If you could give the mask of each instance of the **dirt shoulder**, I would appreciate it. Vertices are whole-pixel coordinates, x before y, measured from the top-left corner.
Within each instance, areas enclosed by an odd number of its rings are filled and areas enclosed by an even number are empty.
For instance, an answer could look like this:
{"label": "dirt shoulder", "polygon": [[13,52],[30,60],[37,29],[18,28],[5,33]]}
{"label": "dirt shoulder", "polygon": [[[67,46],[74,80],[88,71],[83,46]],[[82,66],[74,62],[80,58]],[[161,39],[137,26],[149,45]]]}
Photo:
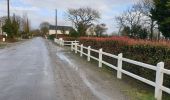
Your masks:
{"label": "dirt shoulder", "polygon": [[69,48],[65,48],[57,46],[50,42],[48,42],[49,47],[50,55],[52,59],[52,63],[55,63],[54,68],[57,90],[58,90],[57,94],[60,99],[61,100],[132,100],[124,91],[124,89],[121,89],[123,83],[121,82],[111,74],[105,71],[101,68],[96,67],[96,65],[92,63],[87,62],[84,58],[80,58],[80,57],[71,52]]}

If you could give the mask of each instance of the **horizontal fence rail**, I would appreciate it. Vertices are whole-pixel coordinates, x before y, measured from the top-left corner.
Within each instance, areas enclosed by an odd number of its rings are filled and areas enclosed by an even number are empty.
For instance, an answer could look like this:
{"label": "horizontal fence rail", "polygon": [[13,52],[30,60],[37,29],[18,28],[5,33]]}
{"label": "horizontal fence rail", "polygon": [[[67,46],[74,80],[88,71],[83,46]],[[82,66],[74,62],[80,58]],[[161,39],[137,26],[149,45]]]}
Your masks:
{"label": "horizontal fence rail", "polygon": [[[93,59],[97,61],[98,61],[98,67],[102,67],[102,64],[108,65],[107,66],[112,68],[117,71],[117,77],[118,79],[122,79],[122,74],[125,74],[129,76],[145,83],[154,87],[155,87],[155,98],[158,100],[162,100],[162,91],[166,92],[166,93],[170,94],[170,88],[168,88],[164,86],[163,85],[164,74],[170,75],[170,70],[164,68],[164,62],[161,62],[159,63],[155,66],[144,63],[137,61],[132,60],[127,58],[123,58],[123,54],[121,53],[118,55],[114,55],[109,53],[103,52],[103,49],[96,50],[91,48],[90,46],[87,47],[83,46],[83,44],[80,45],[78,41],[64,41],[64,40],[60,38],[61,39],[55,39],[54,41],[58,44],[62,46],[68,45],[71,46],[71,51],[74,51],[76,53],[80,53],[81,58],[83,55],[87,56],[87,61],[91,61],[89,60]],[[123,63],[121,62],[126,62],[132,64],[140,66],[144,68],[150,69],[151,70],[156,71],[156,75],[155,82],[142,77],[134,74],[123,69],[122,68]],[[103,60],[103,56],[107,56],[117,60],[117,66],[111,64]],[[98,53],[98,58],[95,57],[91,55],[91,51],[92,52]],[[83,49],[87,50],[87,53],[83,51],[85,50]]]}
{"label": "horizontal fence rail", "polygon": [[61,46],[71,46],[72,43],[79,43],[79,41],[74,40],[76,41],[65,41],[61,38],[57,39],[55,37],[54,42],[60,45]]}

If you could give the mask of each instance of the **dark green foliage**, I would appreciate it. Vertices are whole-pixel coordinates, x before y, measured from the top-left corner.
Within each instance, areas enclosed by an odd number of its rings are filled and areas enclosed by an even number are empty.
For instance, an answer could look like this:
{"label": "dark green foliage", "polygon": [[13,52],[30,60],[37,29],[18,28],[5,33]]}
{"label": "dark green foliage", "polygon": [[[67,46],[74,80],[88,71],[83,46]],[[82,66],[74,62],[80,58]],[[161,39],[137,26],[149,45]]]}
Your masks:
{"label": "dark green foliage", "polygon": [[3,32],[6,32],[9,38],[13,38],[13,28],[12,23],[10,19],[6,19],[5,24],[2,28]]}
{"label": "dark green foliage", "polygon": [[142,28],[142,26],[140,25],[132,25],[131,29],[129,26],[125,26],[122,31],[123,32],[121,32],[123,36],[128,36],[132,38],[135,38],[146,39],[149,33],[146,28]]}
{"label": "dark green foliage", "polygon": [[19,34],[19,26],[20,28],[19,23],[16,19],[14,15],[12,23],[13,34],[16,36],[20,35]]}
{"label": "dark green foliage", "polygon": [[53,35],[50,35],[49,34],[48,39],[53,40],[54,40],[54,39],[56,36],[56,34],[51,34]]}
{"label": "dark green foliage", "polygon": [[[156,65],[156,64],[162,61],[165,62],[165,68],[170,69],[170,48],[163,46],[144,45],[140,44],[139,45],[135,44],[133,45],[129,45],[120,41],[116,41],[112,40],[108,41],[101,41],[80,39],[80,44],[82,44],[86,46],[90,46],[95,49],[98,49],[103,48],[104,51],[112,54],[117,55],[120,53],[123,53],[123,57],[138,61],[153,65],[157,66]],[[124,62],[123,63],[123,69],[127,70],[130,72],[135,73],[135,74],[151,80],[154,81],[155,81],[155,71],[145,68],[131,64]],[[117,66],[117,61],[116,61],[112,58],[104,56],[104,60],[109,63],[114,65]],[[170,76],[167,75],[165,78],[164,83],[164,85],[170,87]],[[98,57],[98,54],[93,54],[93,52],[92,51],[92,55]]]}
{"label": "dark green foliage", "polygon": [[121,30],[122,36],[129,36],[130,31],[130,27],[126,26],[125,25],[122,31]]}
{"label": "dark green foliage", "polygon": [[71,31],[70,29],[70,36],[73,37],[78,37],[80,35],[76,30],[72,29]]}
{"label": "dark green foliage", "polygon": [[12,18],[12,20],[10,19],[6,19],[5,24],[2,28],[4,33],[5,32],[6,32],[8,36],[8,38],[13,38],[18,36],[19,30],[20,27],[19,22],[16,17],[15,14]]}
{"label": "dark green foliage", "polygon": [[158,27],[159,29],[166,38],[170,38],[170,20],[169,22],[170,14],[170,6],[168,6],[168,4],[170,1],[170,0],[154,0],[154,7],[155,5],[154,9],[151,10],[152,18],[153,19],[156,21],[157,21]]}
{"label": "dark green foliage", "polygon": [[131,33],[132,37],[136,38],[135,37],[142,39],[146,39],[148,34],[149,34],[147,31],[147,29],[141,27],[141,25],[133,25],[131,29]]}

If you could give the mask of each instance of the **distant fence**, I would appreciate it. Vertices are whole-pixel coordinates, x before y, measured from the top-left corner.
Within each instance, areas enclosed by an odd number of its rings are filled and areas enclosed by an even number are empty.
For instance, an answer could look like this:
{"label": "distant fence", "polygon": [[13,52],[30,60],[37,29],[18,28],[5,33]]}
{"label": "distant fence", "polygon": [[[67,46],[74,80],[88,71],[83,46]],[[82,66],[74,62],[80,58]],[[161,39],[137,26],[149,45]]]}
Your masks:
{"label": "distant fence", "polygon": [[[71,45],[69,44],[71,47],[71,51],[74,51],[76,53],[80,53],[81,58],[83,55],[87,56],[87,61],[90,61],[90,59],[94,59],[94,60],[98,61],[98,67],[102,67],[102,64],[104,64],[116,70],[117,72],[117,78],[120,79],[122,78],[122,73],[127,75],[131,77],[141,81],[154,87],[155,87],[155,98],[158,100],[162,100],[162,91],[166,92],[166,93],[170,94],[170,88],[168,88],[164,86],[163,85],[164,74],[170,75],[170,70],[164,68],[164,62],[159,62],[157,65],[157,66],[147,64],[137,61],[132,60],[127,58],[124,58],[122,53],[118,54],[119,55],[114,55],[109,53],[103,52],[102,48],[98,50],[92,49],[91,46],[86,47],[81,44],[81,45],[77,42],[79,41],[64,41],[64,40],[60,38],[61,39],[55,39],[55,42],[58,44],[62,46],[67,45],[68,42],[72,44]],[[127,71],[123,69],[122,68],[122,62],[125,62],[140,66],[145,68],[150,69],[154,71],[156,71],[156,81],[154,82],[145,78],[139,76]],[[111,64],[103,60],[103,56],[107,56],[112,58],[117,59],[117,66]],[[91,52],[95,52],[98,53],[99,57],[97,58],[91,55]],[[87,50],[87,53],[84,52],[84,50]]]}
{"label": "distant fence", "polygon": [[54,39],[54,42],[62,46],[71,46],[72,43],[79,43],[79,41],[74,40],[76,41],[65,41],[61,38],[59,39]]}

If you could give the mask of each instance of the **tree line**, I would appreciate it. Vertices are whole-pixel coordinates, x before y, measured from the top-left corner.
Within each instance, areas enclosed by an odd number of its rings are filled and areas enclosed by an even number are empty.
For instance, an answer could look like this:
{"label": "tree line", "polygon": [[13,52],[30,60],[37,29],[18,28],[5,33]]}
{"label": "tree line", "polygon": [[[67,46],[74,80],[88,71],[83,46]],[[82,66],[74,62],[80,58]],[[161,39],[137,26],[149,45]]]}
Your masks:
{"label": "tree line", "polygon": [[[120,15],[115,17],[115,19],[119,27],[119,35],[127,36],[132,38],[143,39],[160,39],[160,35],[169,40],[170,36],[170,0],[140,0],[140,1],[134,4]],[[102,23],[98,23],[99,19],[101,18],[101,14],[96,10],[89,7],[81,7],[83,8],[69,9],[67,10],[65,15],[68,20],[71,21],[73,26],[74,26],[74,30],[71,30],[70,33],[71,36],[87,36],[91,35],[98,36],[103,36],[107,29],[106,24]],[[41,32],[44,34],[48,33],[49,27],[49,23],[45,22],[40,25]],[[64,30],[62,30],[62,31],[64,35]]]}
{"label": "tree line", "polygon": [[19,16],[16,16],[14,13],[14,15],[8,18],[7,16],[1,17],[1,19],[5,20],[2,27],[3,33],[4,31],[7,35],[7,38],[10,39],[14,39],[25,38],[29,38],[30,35],[31,37],[30,30],[30,25],[28,17],[27,17],[25,14],[23,18]]}
{"label": "tree line", "polygon": [[[155,38],[159,39],[162,34],[164,36],[162,37],[169,39],[170,37],[170,0],[140,0],[140,1],[134,4],[120,15],[115,18],[119,27],[119,35],[128,36],[132,38],[149,39],[155,39]],[[85,33],[88,31],[93,34],[95,32],[97,36],[99,36],[107,30],[106,25],[104,24],[95,25],[96,23],[101,17],[100,13],[97,10],[87,7],[86,8],[70,9],[66,12],[66,15],[67,19],[71,21],[74,26],[76,30],[74,33],[80,35],[80,36],[84,36],[88,34]]]}
{"label": "tree line", "polygon": [[[139,38],[144,39],[146,38],[153,39],[154,37],[158,39],[160,38],[160,33],[166,38],[170,38],[170,8],[169,4],[170,0],[141,0],[135,4],[130,8],[125,11],[120,15],[116,17],[116,20],[119,26],[119,33],[122,35],[128,36],[134,38]],[[156,37],[155,34],[155,33],[157,33]]]}

